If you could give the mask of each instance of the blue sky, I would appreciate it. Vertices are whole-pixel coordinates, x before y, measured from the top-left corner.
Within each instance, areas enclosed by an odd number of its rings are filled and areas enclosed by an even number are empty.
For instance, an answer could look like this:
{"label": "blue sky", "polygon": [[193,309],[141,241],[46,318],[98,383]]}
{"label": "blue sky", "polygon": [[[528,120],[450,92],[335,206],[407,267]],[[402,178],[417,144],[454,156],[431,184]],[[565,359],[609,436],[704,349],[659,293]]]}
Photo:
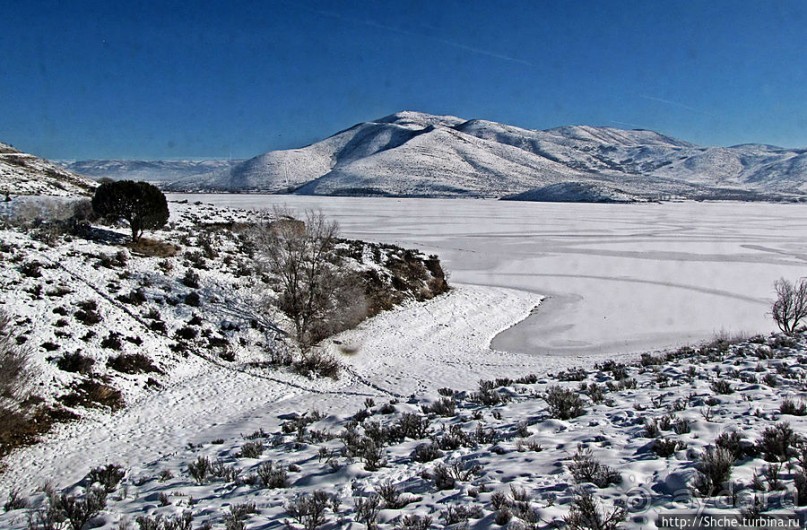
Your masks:
{"label": "blue sky", "polygon": [[121,158],[250,157],[269,150],[304,146],[354,124],[405,109],[493,120],[536,129],[575,124],[651,129],[708,146],[755,142],[807,148],[807,2],[798,1],[466,1],[316,2],[308,1],[86,2],[3,0],[0,23],[0,140],[41,156],[58,159]]}

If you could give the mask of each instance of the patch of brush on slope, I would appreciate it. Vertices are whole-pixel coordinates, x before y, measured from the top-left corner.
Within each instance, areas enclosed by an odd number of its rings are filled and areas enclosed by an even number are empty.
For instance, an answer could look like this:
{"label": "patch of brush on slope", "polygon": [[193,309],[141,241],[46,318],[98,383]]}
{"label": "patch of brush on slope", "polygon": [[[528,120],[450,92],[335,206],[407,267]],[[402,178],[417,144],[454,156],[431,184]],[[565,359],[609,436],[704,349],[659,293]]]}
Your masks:
{"label": "patch of brush on slope", "polygon": [[717,515],[740,514],[750,519],[807,514],[807,405],[805,401],[807,339],[802,334],[761,336],[733,343],[722,339],[697,347],[643,355],[638,363],[603,362],[592,369],[570,369],[553,374],[480,381],[476,389],[440,388],[435,395],[423,395],[404,401],[366,398],[354,415],[327,418],[313,409],[282,417],[280,428],[189,447],[175,454],[126,470],[110,465],[88,469],[87,479],[61,490],[16,495],[14,508],[0,517],[5,528],[23,528],[31,514],[58,516],[64,511],[60,495],[92,501],[95,487],[108,489],[104,504],[94,504],[98,523],[110,528],[122,520],[138,520],[141,529],[184,522],[195,527],[258,528],[353,528],[355,523],[375,529],[488,528],[653,529],[662,515],[706,513]]}
{"label": "patch of brush on slope", "polygon": [[[26,418],[32,420],[16,434],[0,439],[0,454],[34,441],[56,421],[109,414],[140,398],[177,383],[209,364],[232,370],[272,370],[293,378],[318,372],[302,362],[303,353],[293,340],[289,320],[271,302],[278,297],[276,277],[258,265],[250,232],[262,219],[263,214],[192,204],[171,203],[171,223],[131,244],[127,226],[108,226],[87,219],[87,201],[41,201],[23,208],[5,211],[0,220],[0,310],[9,320],[0,332],[4,342],[27,351],[26,363],[35,377],[29,378],[26,389],[35,391],[27,401]],[[351,270],[367,300],[365,318],[409,300],[426,300],[448,289],[438,258],[397,247],[341,239],[332,251],[339,256],[340,266]]]}
{"label": "patch of brush on slope", "polygon": [[594,203],[620,203],[645,202],[645,200],[635,195],[627,193],[622,190],[595,183],[583,182],[563,182],[542,187],[504,197],[500,200],[544,202],[571,202]]}

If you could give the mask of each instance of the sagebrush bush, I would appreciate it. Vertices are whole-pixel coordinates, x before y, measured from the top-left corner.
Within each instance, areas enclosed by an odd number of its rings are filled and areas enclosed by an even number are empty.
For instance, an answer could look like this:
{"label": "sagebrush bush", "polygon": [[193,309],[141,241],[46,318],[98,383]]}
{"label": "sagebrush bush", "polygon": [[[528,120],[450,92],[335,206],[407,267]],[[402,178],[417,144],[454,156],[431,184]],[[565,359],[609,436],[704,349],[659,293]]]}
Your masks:
{"label": "sagebrush bush", "polygon": [[256,472],[261,484],[264,488],[273,489],[283,488],[287,487],[288,474],[286,469],[280,465],[275,465],[271,460],[260,464]]}
{"label": "sagebrush bush", "polygon": [[292,368],[296,373],[307,376],[315,376],[326,377],[337,380],[341,370],[341,365],[335,357],[319,350],[311,350],[303,353],[298,360],[293,361]]}
{"label": "sagebrush bush", "polygon": [[654,440],[652,448],[655,454],[664,458],[669,457],[674,455],[676,451],[683,449],[686,447],[683,442],[674,440],[667,438],[659,438]]}
{"label": "sagebrush bush", "polygon": [[87,375],[91,373],[95,362],[93,358],[83,355],[78,351],[71,353],[66,353],[56,360],[57,366],[62,370]]}
{"label": "sagebrush bush", "polygon": [[426,530],[432,527],[432,518],[428,516],[410,515],[405,515],[395,524],[395,530]]}
{"label": "sagebrush bush", "polygon": [[264,450],[263,442],[259,441],[250,441],[242,445],[237,455],[240,458],[259,458],[262,454]]}
{"label": "sagebrush bush", "polygon": [[427,437],[429,433],[430,421],[427,417],[424,417],[414,413],[404,413],[395,425],[395,428],[401,438],[409,438],[415,440],[419,440]]}
{"label": "sagebrush bush", "polygon": [[695,477],[694,485],[697,491],[704,496],[713,496],[720,493],[724,488],[731,476],[734,457],[730,451],[722,447],[708,447],[702,454],[696,467],[697,473]]}
{"label": "sagebrush bush", "polygon": [[574,497],[570,511],[564,520],[569,530],[616,530],[619,526],[626,518],[627,514],[626,510],[620,507],[616,507],[609,512],[605,511],[601,509],[591,493],[585,491],[578,494]]}
{"label": "sagebrush bush", "polygon": [[593,454],[590,449],[584,449],[580,446],[569,465],[569,469],[576,482],[581,483],[590,482],[600,488],[604,488],[612,484],[619,484],[622,480],[621,476],[618,471],[603,464],[594,458]]}
{"label": "sagebrush bush", "polygon": [[435,460],[442,457],[443,453],[437,444],[433,442],[417,445],[409,457],[414,461],[423,463]]}
{"label": "sagebrush bush", "polygon": [[119,372],[128,374],[149,373],[163,373],[152,361],[147,355],[140,353],[122,354],[110,357],[107,362],[107,366]]}
{"label": "sagebrush bush", "polygon": [[118,486],[121,481],[125,476],[125,472],[120,465],[108,464],[109,465],[93,468],[87,476],[87,481],[91,484],[98,484],[103,488],[106,493],[112,493]]}
{"label": "sagebrush bush", "polygon": [[773,426],[767,428],[763,431],[761,439],[757,443],[758,449],[765,459],[770,462],[785,462],[792,456],[797,455],[797,448],[802,438],[794,432],[789,423],[785,422],[780,422]]}
{"label": "sagebrush bush", "polygon": [[502,385],[497,385],[495,381],[481,380],[479,383],[479,391],[472,393],[469,397],[470,401],[479,403],[486,406],[493,406],[506,403],[510,400],[507,395],[497,391],[496,388]]}
{"label": "sagebrush bush", "polygon": [[205,456],[198,456],[197,460],[188,464],[188,473],[197,483],[201,484],[206,481],[212,470],[212,465],[209,458]]}
{"label": "sagebrush bush", "polygon": [[286,506],[286,512],[307,530],[315,530],[327,521],[326,513],[333,500],[333,496],[322,490],[317,490],[309,494],[297,494]]}
{"label": "sagebrush bush", "polygon": [[794,399],[786,398],[780,403],[780,413],[784,415],[803,416],[807,415],[807,405],[802,401],[797,403]]}
{"label": "sagebrush bush", "polygon": [[364,524],[369,529],[373,529],[377,528],[376,520],[381,506],[381,498],[377,493],[372,493],[366,497],[358,497],[354,498],[355,516],[356,521]]}
{"label": "sagebrush bush", "polygon": [[548,388],[544,398],[548,405],[548,411],[551,417],[558,419],[565,420],[580,416],[585,414],[585,405],[583,401],[574,391],[557,386],[552,386]]}
{"label": "sagebrush bush", "polygon": [[740,460],[744,455],[746,451],[743,447],[743,438],[741,434],[732,430],[731,432],[724,432],[718,435],[715,440],[715,444],[717,447],[721,447],[729,451],[735,460]]}
{"label": "sagebrush bush", "polygon": [[450,397],[442,397],[430,405],[423,405],[422,408],[423,412],[427,414],[433,414],[444,417],[452,417],[456,415],[456,402]]}

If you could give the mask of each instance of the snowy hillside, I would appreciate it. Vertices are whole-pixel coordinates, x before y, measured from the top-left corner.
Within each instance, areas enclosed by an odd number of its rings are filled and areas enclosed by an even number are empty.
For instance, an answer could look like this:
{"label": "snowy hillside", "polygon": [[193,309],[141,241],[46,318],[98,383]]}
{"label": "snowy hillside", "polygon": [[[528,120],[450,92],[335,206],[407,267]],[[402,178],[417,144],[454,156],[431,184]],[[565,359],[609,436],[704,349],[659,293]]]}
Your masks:
{"label": "snowy hillside", "polygon": [[94,182],[60,166],[32,155],[21,152],[9,145],[0,143],[0,194],[65,196],[86,195],[90,194],[96,185]]}
{"label": "snowy hillside", "polygon": [[762,145],[744,145],[729,147],[702,147],[648,130],[624,130],[607,127],[573,126],[544,130],[529,130],[483,120],[471,120],[413,112],[402,112],[370,122],[362,123],[309,146],[293,150],[269,152],[215,174],[181,180],[168,186],[174,191],[254,191],[333,195],[355,195],[504,197],[548,186],[573,182],[584,186],[598,184],[617,189],[633,199],[644,200],[670,196],[703,199],[775,199],[802,196],[807,189],[807,152]]}
{"label": "snowy hillside", "polygon": [[180,160],[158,161],[120,160],[84,160],[82,161],[58,161],[59,164],[71,171],[98,180],[104,178],[116,180],[125,180],[144,181],[157,184],[169,183],[183,178],[196,177],[225,170],[243,161],[241,160]]}
{"label": "snowy hillside", "polygon": [[[272,380],[301,378],[314,373],[336,377],[336,367],[325,358],[313,359],[303,354],[290,337],[291,319],[271,302],[283,292],[274,273],[259,265],[260,252],[251,236],[257,223],[271,219],[270,215],[172,202],[172,222],[165,230],[131,244],[125,230],[88,224],[69,217],[75,206],[89,201],[48,200],[17,197],[11,202],[0,204],[0,353],[5,357],[7,343],[28,351],[28,365],[34,385],[32,397],[18,400],[32,410],[15,428],[0,428],[0,458],[19,445],[25,446],[64,420],[81,417],[98,420],[138,402],[151,399],[163,388],[175,388],[192,375],[222,367],[228,373],[253,369]],[[352,305],[342,301],[342,308],[350,317],[330,323],[323,336],[356,325],[361,320],[410,300],[424,300],[448,290],[437,259],[397,247],[339,239],[327,255],[354,287]],[[0,386],[0,411],[16,410],[17,404],[8,408],[4,387]],[[0,385],[5,373],[0,365]]]}

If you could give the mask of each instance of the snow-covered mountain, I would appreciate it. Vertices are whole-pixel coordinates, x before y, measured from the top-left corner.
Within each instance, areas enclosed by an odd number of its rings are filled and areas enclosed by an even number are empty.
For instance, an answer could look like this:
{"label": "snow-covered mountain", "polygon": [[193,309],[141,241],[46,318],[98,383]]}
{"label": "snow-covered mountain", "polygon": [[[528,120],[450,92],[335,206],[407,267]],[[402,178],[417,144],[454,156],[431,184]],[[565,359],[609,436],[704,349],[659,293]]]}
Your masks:
{"label": "snow-covered mountain", "polygon": [[648,130],[625,130],[607,127],[571,126],[545,130],[530,130],[483,120],[471,120],[406,111],[354,126],[304,148],[269,152],[216,173],[179,180],[167,188],[178,191],[233,191],[292,192],[300,194],[342,195],[439,196],[502,197],[566,183],[578,183],[587,189],[596,184],[598,189],[639,199],[673,196],[696,198],[769,199],[803,195],[807,190],[807,151],[752,144],[725,147],[702,147]]}
{"label": "snow-covered mountain", "polygon": [[30,154],[23,153],[8,144],[0,143],[0,194],[23,195],[42,195],[63,196],[86,195],[90,193],[97,184],[86,178],[53,163]]}
{"label": "snow-covered mountain", "polygon": [[244,160],[226,160],[210,159],[208,160],[171,160],[167,161],[115,160],[57,161],[64,167],[76,173],[96,179],[107,178],[115,180],[127,180],[144,181],[159,184],[171,182],[185,178],[194,177],[226,170]]}

